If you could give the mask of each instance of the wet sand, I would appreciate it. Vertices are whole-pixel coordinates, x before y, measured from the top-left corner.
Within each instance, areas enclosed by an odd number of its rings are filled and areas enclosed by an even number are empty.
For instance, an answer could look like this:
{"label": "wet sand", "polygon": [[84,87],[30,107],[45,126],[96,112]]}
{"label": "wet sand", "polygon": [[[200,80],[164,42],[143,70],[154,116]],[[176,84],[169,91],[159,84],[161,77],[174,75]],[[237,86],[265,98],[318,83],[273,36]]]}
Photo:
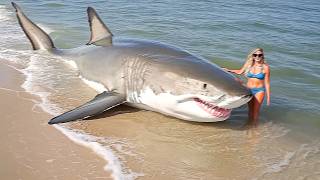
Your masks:
{"label": "wet sand", "polygon": [[[188,122],[165,116],[161,114],[149,111],[137,110],[133,108],[122,106],[114,109],[99,116],[95,117],[90,121],[76,122],[72,124],[72,128],[81,130],[99,137],[113,137],[127,139],[127,143],[132,146],[124,150],[127,154],[125,158],[126,165],[135,172],[141,172],[145,175],[138,179],[150,179],[154,180],[169,179],[246,179],[262,172],[261,171],[251,172],[256,164],[255,160],[246,154],[255,151],[251,141],[258,140],[254,137],[240,141],[235,137],[228,135],[230,130],[228,126],[224,127],[226,123],[200,123]],[[246,131],[238,130],[235,136],[240,136],[240,139],[246,136]],[[247,167],[245,169],[239,158],[246,158]],[[238,148],[242,148],[246,151],[235,153]],[[115,115],[119,110],[125,113]],[[228,145],[229,142],[234,145]]]}
{"label": "wet sand", "polygon": [[25,76],[18,71],[8,66],[8,63],[0,61],[0,112],[1,116],[0,137],[1,142],[0,155],[0,179],[33,179],[31,180],[42,179],[112,179],[109,172],[103,171],[106,162],[95,154],[92,150],[78,145],[74,143],[52,126],[48,125],[47,121],[52,117],[46,113],[39,107],[34,104],[41,99],[27,93],[20,87],[24,80]]}

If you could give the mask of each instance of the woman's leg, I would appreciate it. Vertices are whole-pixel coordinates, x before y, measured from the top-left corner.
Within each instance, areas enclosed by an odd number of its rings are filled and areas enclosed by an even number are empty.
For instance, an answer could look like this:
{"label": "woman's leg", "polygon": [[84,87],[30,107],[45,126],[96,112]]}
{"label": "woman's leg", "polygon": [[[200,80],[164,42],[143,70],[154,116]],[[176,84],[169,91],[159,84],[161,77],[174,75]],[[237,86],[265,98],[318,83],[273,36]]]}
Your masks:
{"label": "woman's leg", "polygon": [[254,103],[255,99],[254,101],[255,97],[253,95],[252,99],[248,102],[248,118],[249,122],[252,122],[253,120],[253,107]]}
{"label": "woman's leg", "polygon": [[265,93],[262,91],[260,92],[259,92],[255,94],[253,100],[254,98],[253,104],[253,108],[252,106],[253,110],[251,111],[253,111],[252,118],[254,124],[257,124],[260,112],[260,108],[263,102]]}

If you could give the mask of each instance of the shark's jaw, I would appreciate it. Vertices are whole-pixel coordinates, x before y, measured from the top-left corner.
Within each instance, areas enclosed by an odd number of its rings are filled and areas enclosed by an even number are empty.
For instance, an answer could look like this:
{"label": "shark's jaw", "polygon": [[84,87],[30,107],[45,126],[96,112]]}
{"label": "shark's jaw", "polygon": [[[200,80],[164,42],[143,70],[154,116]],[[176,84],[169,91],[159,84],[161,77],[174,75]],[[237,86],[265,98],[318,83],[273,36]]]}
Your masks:
{"label": "shark's jaw", "polygon": [[194,100],[199,106],[200,107],[209,114],[213,116],[213,118],[218,118],[225,119],[229,118],[230,115],[232,110],[230,109],[223,108],[216,105],[207,101],[203,100],[199,98],[194,98]]}
{"label": "shark's jaw", "polygon": [[[223,104],[223,102],[217,103],[210,100],[210,97],[207,98],[200,95],[194,95],[190,94],[186,95],[174,95],[168,92],[164,93],[155,94],[150,88],[147,88],[134,99],[139,101],[137,102],[133,102],[129,100],[130,104],[138,104],[143,105],[147,109],[171,116],[181,119],[190,121],[201,122],[212,122],[223,121],[229,118],[231,114],[232,109],[227,107],[221,106],[216,105],[218,104]],[[243,101],[242,105],[246,101]]]}

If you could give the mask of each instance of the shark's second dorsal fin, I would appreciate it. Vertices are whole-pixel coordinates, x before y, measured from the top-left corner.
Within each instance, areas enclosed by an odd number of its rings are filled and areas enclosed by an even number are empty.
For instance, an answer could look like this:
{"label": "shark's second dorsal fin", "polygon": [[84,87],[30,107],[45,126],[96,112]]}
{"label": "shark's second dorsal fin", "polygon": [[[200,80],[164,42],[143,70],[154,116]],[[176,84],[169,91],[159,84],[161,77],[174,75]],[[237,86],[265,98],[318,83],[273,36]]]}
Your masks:
{"label": "shark's second dorsal fin", "polygon": [[100,18],[96,12],[92,7],[88,7],[87,9],[89,25],[90,25],[91,36],[89,42],[86,44],[88,45],[92,44],[100,46],[105,46],[112,45],[112,38],[113,34],[111,32],[103,22]]}

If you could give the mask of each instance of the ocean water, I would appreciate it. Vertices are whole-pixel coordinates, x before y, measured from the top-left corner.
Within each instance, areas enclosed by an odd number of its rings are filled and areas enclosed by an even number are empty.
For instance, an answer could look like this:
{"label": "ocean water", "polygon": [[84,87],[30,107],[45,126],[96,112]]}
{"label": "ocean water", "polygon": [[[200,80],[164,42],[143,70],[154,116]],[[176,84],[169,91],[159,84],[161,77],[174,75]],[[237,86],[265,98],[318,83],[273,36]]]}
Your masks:
{"label": "ocean water", "polygon": [[[292,0],[281,2],[273,0],[265,2],[248,0],[242,1],[163,1],[159,2],[151,1],[37,1],[16,1],[30,18],[51,35],[56,46],[60,48],[72,48],[85,44],[90,37],[86,14],[86,6],[94,7],[115,36],[155,40],[178,46],[224,67],[233,68],[240,68],[247,54],[256,47],[264,48],[267,61],[271,68],[271,107],[263,106],[261,113],[260,127],[250,130],[243,128],[246,121],[247,111],[245,106],[234,111],[231,118],[225,122],[204,124],[188,123],[150,112],[134,112],[123,115],[115,115],[106,123],[111,126],[100,129],[93,128],[101,123],[99,119],[70,126],[55,126],[63,133],[77,143],[90,148],[109,162],[104,169],[112,172],[115,179],[268,179],[320,179],[320,89],[320,1],[313,0],[303,1]],[[30,44],[19,26],[9,1],[0,0],[0,59],[12,63],[27,76],[23,87],[29,92],[40,96],[42,100],[38,105],[54,116],[85,102],[95,96],[98,92],[78,76],[77,70],[63,59],[44,53],[32,51]],[[132,130],[128,133],[121,133],[125,124],[129,124]]]}

